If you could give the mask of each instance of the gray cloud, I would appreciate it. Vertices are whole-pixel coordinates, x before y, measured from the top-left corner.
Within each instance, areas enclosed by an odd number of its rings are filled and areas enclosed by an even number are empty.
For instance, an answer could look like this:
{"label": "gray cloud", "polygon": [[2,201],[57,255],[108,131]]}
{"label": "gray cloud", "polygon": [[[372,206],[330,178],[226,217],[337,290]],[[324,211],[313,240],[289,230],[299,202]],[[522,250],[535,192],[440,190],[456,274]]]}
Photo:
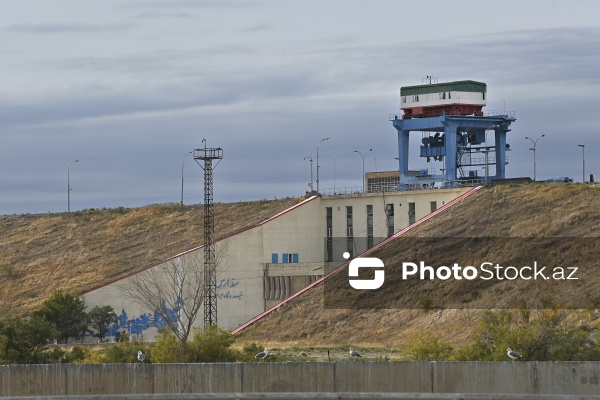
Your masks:
{"label": "gray cloud", "polygon": [[[66,209],[66,172],[70,160],[81,159],[71,167],[73,208],[132,206],[161,202],[179,201],[182,157],[207,137],[209,146],[223,146],[226,156],[215,172],[215,197],[218,201],[269,198],[303,194],[310,179],[310,163],[302,158],[316,155],[316,144],[324,137],[332,138],[320,147],[321,188],[361,185],[362,159],[353,151],[374,148],[365,158],[366,170],[395,169],[396,133],[387,116],[399,110],[399,87],[421,83],[422,76],[433,75],[444,81],[466,79],[482,80],[488,84],[488,108],[514,110],[518,119],[508,137],[512,147],[507,170],[510,176],[531,175],[532,156],[524,136],[546,133],[538,148],[538,175],[543,178],[566,175],[580,179],[581,153],[576,143],[586,143],[587,168],[591,173],[600,166],[593,156],[599,154],[600,142],[594,134],[598,86],[598,28],[571,26],[476,32],[432,39],[423,33],[408,35],[409,23],[392,26],[374,41],[365,30],[370,26],[379,29],[383,22],[349,30],[340,24],[353,15],[345,8],[340,18],[332,9],[318,15],[324,22],[330,21],[336,28],[326,32],[312,16],[301,15],[285,24],[264,16],[265,7],[282,14],[276,2],[245,3],[205,2],[131,2],[119,5],[119,18],[99,18],[99,24],[64,26],[56,22],[9,23],[12,38],[53,29],[67,38],[74,51],[35,52],[35,47],[0,47],[3,54],[10,50],[14,55],[9,64],[20,83],[2,88],[0,115],[3,143],[0,149],[0,169],[9,173],[0,175],[0,213],[61,211]],[[202,201],[202,170],[188,155],[185,161],[186,203]],[[210,24],[212,8],[232,16],[221,24]],[[413,157],[410,168],[439,167]],[[135,21],[130,30],[120,24],[129,12]],[[411,138],[412,154],[417,154],[419,139]],[[86,42],[79,42],[76,29],[81,29]],[[313,20],[315,29],[304,27]],[[219,7],[234,7],[223,12]]]}
{"label": "gray cloud", "polygon": [[25,33],[34,34],[63,34],[86,33],[108,32],[115,33],[115,31],[123,31],[132,29],[131,24],[121,23],[104,24],[86,23],[72,22],[40,23],[14,24],[3,29],[7,32]]}

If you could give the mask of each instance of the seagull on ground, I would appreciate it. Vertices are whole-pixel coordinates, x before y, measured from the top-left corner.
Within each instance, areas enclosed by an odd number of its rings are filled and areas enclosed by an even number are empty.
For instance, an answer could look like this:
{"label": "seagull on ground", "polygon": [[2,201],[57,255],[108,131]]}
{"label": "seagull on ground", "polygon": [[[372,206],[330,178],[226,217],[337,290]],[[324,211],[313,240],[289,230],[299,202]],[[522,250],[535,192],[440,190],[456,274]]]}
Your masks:
{"label": "seagull on ground", "polygon": [[145,355],[141,352],[143,351],[138,351],[137,358],[139,361],[143,363],[145,359]]}
{"label": "seagull on ground", "polygon": [[260,352],[257,354],[256,354],[254,358],[256,359],[263,360],[268,356],[268,349],[266,348],[265,347],[264,351]]}
{"label": "seagull on ground", "polygon": [[351,347],[350,346],[349,351],[350,355],[353,357],[363,357]]}
{"label": "seagull on ground", "polygon": [[507,348],[507,354],[513,361],[518,358],[522,358],[523,356],[520,354],[514,351],[513,351],[509,348]]}

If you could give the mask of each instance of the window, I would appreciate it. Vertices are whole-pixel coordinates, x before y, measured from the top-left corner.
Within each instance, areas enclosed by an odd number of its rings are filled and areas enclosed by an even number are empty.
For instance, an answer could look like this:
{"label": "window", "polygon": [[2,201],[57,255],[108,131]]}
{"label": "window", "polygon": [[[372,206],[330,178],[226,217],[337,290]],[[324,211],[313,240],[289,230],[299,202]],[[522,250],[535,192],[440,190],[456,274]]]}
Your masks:
{"label": "window", "polygon": [[373,245],[373,207],[372,205],[368,205],[366,206],[367,214],[367,246],[369,249],[374,246]]}
{"label": "window", "polygon": [[436,201],[432,201],[430,202],[431,212],[433,212],[437,210],[437,203]]}
{"label": "window", "polygon": [[347,206],[346,209],[346,216],[347,234],[348,238],[353,236],[353,211],[352,206]]}
{"label": "window", "polygon": [[352,206],[346,206],[346,210],[347,240],[347,250],[350,254],[352,257],[354,253],[353,251],[354,247],[353,230],[353,210]]}
{"label": "window", "polygon": [[299,254],[297,253],[283,253],[282,256],[282,263],[298,263],[299,261]]}
{"label": "window", "polygon": [[333,222],[332,211],[332,207],[326,207],[326,237],[330,238],[333,237],[332,220]]}
{"label": "window", "polygon": [[399,176],[392,176],[388,177],[367,178],[367,192],[372,193],[390,191],[394,191],[398,189],[398,186],[400,182]]}
{"label": "window", "polygon": [[412,203],[408,203],[409,208],[408,213],[409,221],[409,225],[411,225],[415,223],[415,213],[416,215],[415,208],[415,204],[414,202]]}
{"label": "window", "polygon": [[272,258],[271,263],[276,264],[278,263],[278,253],[272,253]]}
{"label": "window", "polygon": [[333,261],[333,230],[332,223],[333,219],[332,214],[332,207],[326,207],[326,247],[325,262],[329,262]]}
{"label": "window", "polygon": [[394,233],[394,204],[386,204],[385,206],[387,231],[388,237],[393,235]]}

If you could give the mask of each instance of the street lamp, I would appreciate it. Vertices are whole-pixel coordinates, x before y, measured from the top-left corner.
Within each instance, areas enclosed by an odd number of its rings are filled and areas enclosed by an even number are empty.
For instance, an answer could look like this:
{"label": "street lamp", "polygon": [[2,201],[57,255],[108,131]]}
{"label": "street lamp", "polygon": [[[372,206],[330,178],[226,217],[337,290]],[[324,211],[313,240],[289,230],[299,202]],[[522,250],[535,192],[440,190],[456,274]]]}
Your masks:
{"label": "street lamp", "polygon": [[189,154],[193,153],[193,151],[188,151],[190,152],[185,153],[182,159],[181,179],[181,206],[183,206],[184,186],[184,163],[185,157]]}
{"label": "street lamp", "polygon": [[532,141],[533,147],[528,150],[532,150],[534,155],[534,181],[536,181],[536,147],[537,143],[540,138],[545,137],[545,134],[540,135],[535,141],[531,138],[529,137],[525,137],[525,139],[528,139]]}
{"label": "street lamp", "polygon": [[317,162],[316,171],[316,177],[317,189],[317,193],[319,193],[319,167],[320,169],[319,162],[319,147],[322,142],[325,141],[329,140],[331,138],[324,138],[322,139],[321,139],[317,146],[317,157],[316,164]]}
{"label": "street lamp", "polygon": [[313,160],[312,156],[311,156],[304,157],[304,160],[308,160],[307,159],[310,161],[311,171],[311,180],[309,185],[311,189],[311,193],[312,192],[314,191],[313,178]]}
{"label": "street lamp", "polygon": [[80,161],[78,160],[74,160],[70,162],[68,166],[68,213],[70,213],[70,190],[71,192],[70,183],[70,168],[71,164],[75,162],[75,163]]}
{"label": "street lamp", "polygon": [[364,194],[365,190],[365,169],[364,158],[365,154],[369,151],[372,151],[372,148],[363,153],[357,150],[353,151],[361,156],[362,160],[362,182],[363,180],[362,191]]}
{"label": "street lamp", "polygon": [[585,145],[579,144],[578,146],[582,148],[583,166],[583,174],[582,183],[585,183]]}

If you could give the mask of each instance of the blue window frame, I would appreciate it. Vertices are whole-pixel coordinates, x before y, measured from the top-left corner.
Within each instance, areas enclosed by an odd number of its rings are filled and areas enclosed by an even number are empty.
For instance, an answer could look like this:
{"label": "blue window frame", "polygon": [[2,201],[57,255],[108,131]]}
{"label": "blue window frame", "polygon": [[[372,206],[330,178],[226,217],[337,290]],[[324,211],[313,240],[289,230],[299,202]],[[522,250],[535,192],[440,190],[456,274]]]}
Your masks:
{"label": "blue window frame", "polygon": [[292,256],[292,262],[294,263],[298,263],[299,261],[299,254],[297,253],[293,253]]}
{"label": "blue window frame", "polygon": [[289,258],[289,254],[287,253],[283,253],[282,256],[282,262],[284,263],[288,263],[290,262]]}
{"label": "blue window frame", "polygon": [[278,262],[278,254],[276,253],[272,253],[272,258],[271,263],[277,264]]}

